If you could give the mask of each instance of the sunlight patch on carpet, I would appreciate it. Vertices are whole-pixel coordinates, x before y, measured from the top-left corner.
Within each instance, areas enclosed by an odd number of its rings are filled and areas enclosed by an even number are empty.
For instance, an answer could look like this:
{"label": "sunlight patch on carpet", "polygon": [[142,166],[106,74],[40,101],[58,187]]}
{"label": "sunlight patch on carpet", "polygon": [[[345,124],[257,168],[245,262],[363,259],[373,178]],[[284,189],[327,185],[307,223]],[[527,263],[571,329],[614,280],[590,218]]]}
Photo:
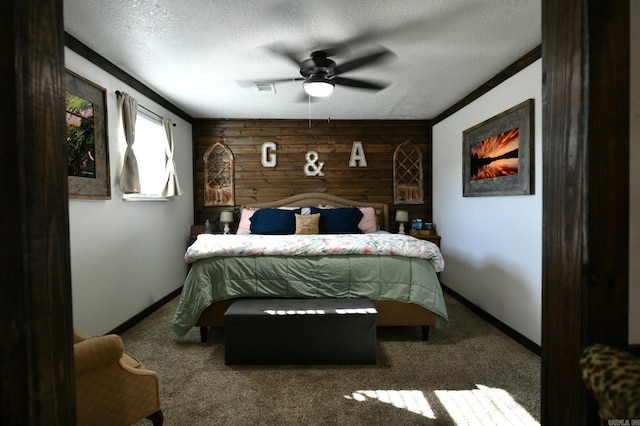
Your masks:
{"label": "sunlight patch on carpet", "polygon": [[416,390],[359,390],[350,395],[346,395],[345,398],[361,402],[368,400],[375,399],[385,403],[391,404],[397,408],[404,409],[431,419],[435,419],[435,416],[431,408],[422,391]]}
{"label": "sunlight patch on carpet", "polygon": [[[514,424],[525,426],[539,426],[538,422],[504,390],[476,384],[477,389],[467,390],[437,390],[433,392],[445,408],[456,425],[482,425],[490,426],[501,425],[510,426]],[[362,402],[369,400],[377,400],[431,419],[437,419],[427,399],[422,391],[418,390],[358,390],[349,395],[345,395],[346,399]]]}
{"label": "sunlight patch on carpet", "polygon": [[504,390],[476,384],[477,389],[469,390],[438,390],[434,392],[457,425],[503,425],[510,426],[514,424],[523,425],[539,426],[538,422]]}

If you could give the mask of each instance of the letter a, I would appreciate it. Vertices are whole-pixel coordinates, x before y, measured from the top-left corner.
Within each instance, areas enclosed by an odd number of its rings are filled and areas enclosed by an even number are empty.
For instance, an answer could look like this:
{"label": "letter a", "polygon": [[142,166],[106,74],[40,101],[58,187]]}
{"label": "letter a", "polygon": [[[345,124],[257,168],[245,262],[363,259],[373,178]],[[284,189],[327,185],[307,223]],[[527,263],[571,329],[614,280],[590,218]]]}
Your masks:
{"label": "letter a", "polygon": [[[367,163],[362,143],[361,141],[354,141],[352,145],[351,157],[350,158],[349,167],[367,167]],[[357,161],[359,164],[357,165]]]}

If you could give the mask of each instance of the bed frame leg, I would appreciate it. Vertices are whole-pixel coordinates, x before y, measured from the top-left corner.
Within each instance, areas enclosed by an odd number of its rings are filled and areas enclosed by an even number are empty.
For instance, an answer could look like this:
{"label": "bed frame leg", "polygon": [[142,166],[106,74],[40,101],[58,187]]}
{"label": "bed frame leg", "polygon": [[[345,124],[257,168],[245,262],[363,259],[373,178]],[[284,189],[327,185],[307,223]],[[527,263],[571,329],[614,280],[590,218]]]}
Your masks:
{"label": "bed frame leg", "polygon": [[200,328],[200,334],[201,342],[203,343],[207,341],[208,337],[208,327],[204,326],[203,326],[201,327]]}
{"label": "bed frame leg", "polygon": [[424,341],[428,341],[429,339],[429,326],[422,326],[422,340]]}

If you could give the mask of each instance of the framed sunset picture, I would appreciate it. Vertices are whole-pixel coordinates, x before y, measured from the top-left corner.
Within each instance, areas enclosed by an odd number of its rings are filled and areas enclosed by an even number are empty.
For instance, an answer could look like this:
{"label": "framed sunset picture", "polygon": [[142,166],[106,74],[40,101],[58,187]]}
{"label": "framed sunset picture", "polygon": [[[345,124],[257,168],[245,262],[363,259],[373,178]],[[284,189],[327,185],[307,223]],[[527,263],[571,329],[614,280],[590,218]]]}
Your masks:
{"label": "framed sunset picture", "polygon": [[529,195],[534,193],[533,165],[534,129],[534,99],[530,99],[463,132],[463,197],[482,196]]}

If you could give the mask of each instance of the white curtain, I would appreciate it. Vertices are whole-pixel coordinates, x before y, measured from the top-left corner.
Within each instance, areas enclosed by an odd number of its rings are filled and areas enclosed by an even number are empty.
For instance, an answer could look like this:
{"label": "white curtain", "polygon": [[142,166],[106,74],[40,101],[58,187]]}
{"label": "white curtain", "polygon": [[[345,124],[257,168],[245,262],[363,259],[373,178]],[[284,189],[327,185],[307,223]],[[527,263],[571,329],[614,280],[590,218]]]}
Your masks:
{"label": "white curtain", "polygon": [[138,166],[136,158],[133,150],[133,146],[135,139],[135,129],[137,114],[137,100],[123,92],[118,93],[118,105],[121,115],[125,138],[127,146],[124,156],[123,166],[120,177],[120,188],[124,194],[140,193],[140,186]]}
{"label": "white curtain", "polygon": [[166,183],[162,193],[163,196],[170,197],[181,195],[182,193],[176,172],[176,165],[173,157],[174,153],[174,144],[172,120],[167,118],[163,118],[162,121],[167,137],[167,142],[165,148],[166,158]]}

